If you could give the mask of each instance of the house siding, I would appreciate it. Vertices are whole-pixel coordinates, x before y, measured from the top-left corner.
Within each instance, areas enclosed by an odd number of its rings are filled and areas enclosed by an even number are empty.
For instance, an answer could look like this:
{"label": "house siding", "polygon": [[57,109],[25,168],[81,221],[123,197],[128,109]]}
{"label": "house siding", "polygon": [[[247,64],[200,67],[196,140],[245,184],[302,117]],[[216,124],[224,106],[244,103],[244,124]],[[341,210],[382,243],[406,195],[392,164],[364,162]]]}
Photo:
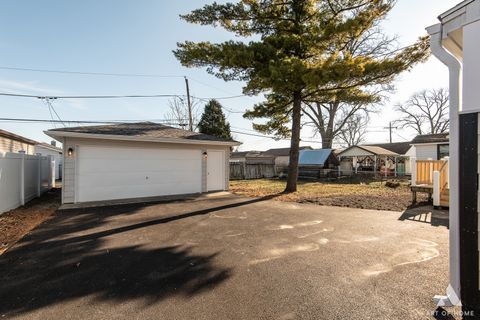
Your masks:
{"label": "house siding", "polygon": [[4,152],[2,153],[9,152],[17,153],[20,151],[25,151],[26,154],[34,154],[34,145],[23,142],[9,138],[5,137],[0,137],[0,152]]}
{"label": "house siding", "polygon": [[[82,152],[82,146],[110,146],[130,148],[152,148],[175,149],[183,149],[198,150],[203,153],[210,149],[225,151],[225,190],[228,190],[229,182],[229,162],[230,146],[206,145],[172,144],[168,143],[143,142],[125,141],[118,141],[95,139],[66,138],[64,144],[63,188],[62,201],[64,203],[75,203],[76,181],[76,159],[78,158],[78,154]],[[201,188],[202,192],[207,192],[207,166],[208,156],[206,160],[202,155],[201,171],[202,169]],[[68,148],[74,148],[74,155],[70,158],[67,153]]]}
{"label": "house siding", "polygon": [[275,157],[275,166],[288,166],[289,162],[289,156],[279,156]]}
{"label": "house siding", "polygon": [[426,160],[430,159],[437,160],[437,145],[435,144],[431,144],[427,145],[415,145],[416,155],[416,159],[419,160]]}

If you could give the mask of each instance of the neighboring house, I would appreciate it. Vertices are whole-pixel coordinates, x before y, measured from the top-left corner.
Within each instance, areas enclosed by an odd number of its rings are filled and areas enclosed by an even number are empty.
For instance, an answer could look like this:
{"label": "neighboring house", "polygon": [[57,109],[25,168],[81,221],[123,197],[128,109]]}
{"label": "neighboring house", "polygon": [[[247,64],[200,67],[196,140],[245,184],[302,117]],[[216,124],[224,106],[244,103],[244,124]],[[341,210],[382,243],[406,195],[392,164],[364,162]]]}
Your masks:
{"label": "neighboring house", "polygon": [[[288,164],[289,164],[289,160],[290,148],[273,148],[275,149],[270,149],[264,152],[264,154],[273,156],[275,160],[275,164],[276,172],[279,173],[283,171],[287,170]],[[313,148],[309,146],[303,146],[305,147],[300,147],[300,151],[303,150],[313,150]]]}
{"label": "neighboring house", "polygon": [[[480,311],[480,288],[479,217],[480,207],[478,182],[480,155],[479,143],[480,139],[480,91],[478,85],[480,81],[480,0],[466,0],[438,16],[439,23],[427,28],[430,38],[430,47],[432,54],[449,68],[449,110],[450,127],[449,138],[451,142],[449,146],[449,187],[450,191],[449,216],[449,254],[450,258],[449,285],[444,296],[435,296],[439,306],[463,305],[464,318],[478,318]],[[457,297],[461,298],[460,302]]]}
{"label": "neighboring house", "polygon": [[405,154],[400,154],[391,150],[396,150],[403,153],[407,149],[404,144],[394,143],[390,144],[366,145],[352,146],[337,154],[340,162],[340,170],[342,174],[370,173],[375,174],[380,173],[390,175],[404,175],[410,173],[409,155]]}
{"label": "neighboring house", "polygon": [[412,147],[411,142],[407,141],[408,142],[397,142],[389,143],[371,144],[367,144],[365,145],[380,147],[398,154],[399,155],[407,155]]}
{"label": "neighboring house", "polygon": [[238,142],[149,122],[109,125],[61,128],[44,131],[47,135],[62,142],[64,158],[63,175],[62,203],[78,203],[96,201],[201,193],[210,191],[227,190],[229,182],[229,156],[231,147],[241,145]]}
{"label": "neighboring house", "polygon": [[317,178],[327,176],[334,171],[336,171],[336,169],[339,164],[339,162],[332,149],[320,149],[316,150],[301,150],[299,156],[299,176],[304,177],[312,177]]}
{"label": "neighboring house", "polygon": [[440,134],[436,134],[418,135],[413,139],[411,143],[413,150],[414,157],[418,160],[439,160],[445,157],[449,156],[449,133],[444,133]]}
{"label": "neighboring house", "polygon": [[57,180],[62,178],[62,172],[63,154],[62,156],[63,151],[62,149],[56,146],[56,141],[52,141],[51,144],[45,143],[39,143],[37,142],[35,146],[35,154],[39,154],[47,156],[52,156],[54,161],[55,161],[55,177]]}
{"label": "neighboring house", "polygon": [[233,163],[259,164],[274,164],[275,160],[275,157],[271,155],[265,153],[261,151],[245,151],[241,152],[232,152],[230,156],[230,162]]}
{"label": "neighboring house", "polygon": [[4,130],[0,130],[0,152],[6,153],[7,152],[18,153],[35,154],[35,147],[36,141],[26,138]]}

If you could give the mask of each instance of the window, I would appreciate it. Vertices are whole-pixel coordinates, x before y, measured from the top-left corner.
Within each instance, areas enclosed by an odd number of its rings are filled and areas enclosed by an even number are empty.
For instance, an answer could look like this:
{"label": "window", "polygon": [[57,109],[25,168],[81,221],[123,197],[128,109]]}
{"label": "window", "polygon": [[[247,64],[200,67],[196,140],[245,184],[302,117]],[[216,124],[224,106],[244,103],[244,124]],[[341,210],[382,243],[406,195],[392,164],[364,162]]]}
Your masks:
{"label": "window", "polygon": [[449,144],[441,144],[437,146],[437,150],[438,160],[442,159],[442,158],[450,156],[449,155]]}

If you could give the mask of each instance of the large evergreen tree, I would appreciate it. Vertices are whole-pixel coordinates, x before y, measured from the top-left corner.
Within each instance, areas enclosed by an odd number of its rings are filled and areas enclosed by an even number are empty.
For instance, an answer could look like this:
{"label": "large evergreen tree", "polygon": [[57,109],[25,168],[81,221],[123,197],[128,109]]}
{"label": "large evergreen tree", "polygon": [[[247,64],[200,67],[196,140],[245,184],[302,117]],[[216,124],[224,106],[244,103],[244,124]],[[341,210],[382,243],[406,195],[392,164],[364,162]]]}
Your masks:
{"label": "large evergreen tree", "polygon": [[227,41],[222,43],[200,42],[196,43],[189,41],[178,44],[178,49],[173,52],[183,65],[190,67],[206,67],[208,72],[227,81],[234,80],[245,81],[244,94],[253,94],[265,93],[266,101],[257,105],[244,115],[249,118],[265,118],[267,123],[253,125],[255,129],[280,136],[291,136],[290,160],[286,192],[296,191],[297,185],[299,147],[302,111],[302,103],[313,98],[317,100],[324,96],[331,96],[340,90],[354,89],[367,84],[376,82],[381,84],[425,57],[428,51],[428,45],[424,39],[415,45],[385,56],[377,58],[351,55],[338,46],[343,40],[346,44],[352,34],[361,34],[367,30],[380,18],[385,16],[393,6],[394,0],[242,0],[237,3],[211,4],[181,17],[189,22],[204,25],[220,26],[240,37],[248,38],[243,41]]}
{"label": "large evergreen tree", "polygon": [[230,129],[230,125],[226,120],[225,115],[223,112],[221,104],[217,100],[213,99],[206,104],[198,126],[200,132],[222,138],[228,139],[232,139]]}

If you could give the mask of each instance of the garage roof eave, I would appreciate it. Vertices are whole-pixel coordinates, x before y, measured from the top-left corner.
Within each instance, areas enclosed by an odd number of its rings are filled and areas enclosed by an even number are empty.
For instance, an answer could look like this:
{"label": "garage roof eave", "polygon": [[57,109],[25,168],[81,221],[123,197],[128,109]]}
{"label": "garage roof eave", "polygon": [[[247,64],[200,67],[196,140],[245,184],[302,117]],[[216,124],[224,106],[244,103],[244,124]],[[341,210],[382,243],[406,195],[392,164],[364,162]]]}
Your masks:
{"label": "garage roof eave", "polygon": [[72,132],[60,131],[53,131],[47,130],[43,132],[49,136],[60,141],[60,139],[65,137],[72,138],[98,139],[105,140],[128,141],[154,142],[161,143],[184,144],[207,145],[239,146],[242,142],[234,141],[203,140],[173,138],[169,138],[165,137],[161,138],[157,138],[137,136],[111,135],[105,134],[92,134]]}

